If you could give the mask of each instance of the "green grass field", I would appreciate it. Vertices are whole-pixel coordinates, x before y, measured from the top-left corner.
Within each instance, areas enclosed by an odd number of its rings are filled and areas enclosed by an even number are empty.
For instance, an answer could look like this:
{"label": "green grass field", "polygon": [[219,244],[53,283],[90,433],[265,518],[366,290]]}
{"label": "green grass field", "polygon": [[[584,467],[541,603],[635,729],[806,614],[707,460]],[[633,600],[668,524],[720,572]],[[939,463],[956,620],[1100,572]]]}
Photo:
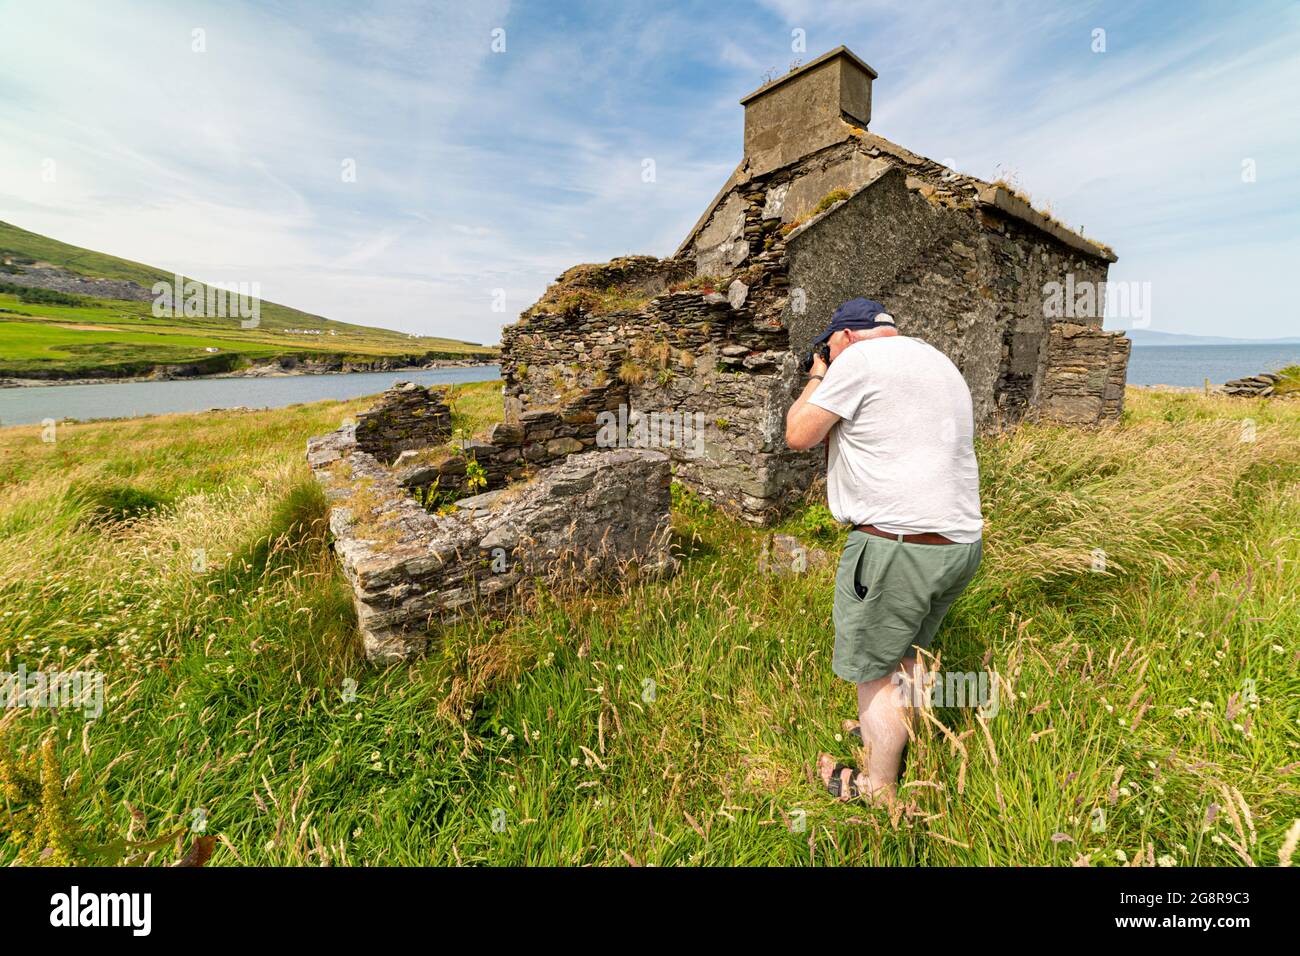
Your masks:
{"label": "green grass field", "polygon": [[[324,503],[304,464],[304,442],[364,406],[365,401],[60,426],[49,444],[37,426],[0,429],[0,642],[6,669],[97,670],[107,674],[105,713],[94,722],[71,710],[10,708],[0,716],[0,780],[7,806],[0,862],[117,859],[171,863],[190,845],[196,819],[216,841],[211,864],[501,864],[1274,865],[1290,857],[1300,829],[1300,404],[1131,391],[1123,426],[1092,431],[1032,426],[978,443],[988,527],[985,564],[937,639],[943,670],[997,672],[1004,691],[995,717],[949,707],[931,712],[910,748],[897,811],[836,804],[809,781],[817,751],[853,756],[839,723],[853,713],[852,689],[830,675],[830,567],[781,578],[758,570],[765,535],[677,493],[674,520],[683,570],[669,581],[628,581],[613,591],[552,588],[505,622],[484,620],[445,630],[436,651],[417,663],[379,671],[360,659],[349,592],[329,549]],[[462,387],[456,406],[461,425],[483,427],[499,409],[499,383]],[[816,504],[795,513],[784,528],[834,552],[842,536]]]}
{"label": "green grass field", "polygon": [[[496,349],[446,338],[410,335],[386,329],[339,322],[262,300],[257,328],[242,328],[240,317],[154,317],[151,303],[79,296],[77,305],[28,301],[35,296],[0,289],[0,377],[95,377],[145,374],[155,366],[199,363],[214,371],[225,371],[253,360],[285,356],[345,356],[356,360],[395,355],[445,358],[492,357]],[[76,247],[0,222],[0,262],[6,255],[41,261],[88,277],[132,281],[149,290],[156,281],[173,282],[173,276],[163,270]],[[322,335],[303,335],[289,329],[321,329]],[[6,282],[6,272],[0,268],[0,286]]]}

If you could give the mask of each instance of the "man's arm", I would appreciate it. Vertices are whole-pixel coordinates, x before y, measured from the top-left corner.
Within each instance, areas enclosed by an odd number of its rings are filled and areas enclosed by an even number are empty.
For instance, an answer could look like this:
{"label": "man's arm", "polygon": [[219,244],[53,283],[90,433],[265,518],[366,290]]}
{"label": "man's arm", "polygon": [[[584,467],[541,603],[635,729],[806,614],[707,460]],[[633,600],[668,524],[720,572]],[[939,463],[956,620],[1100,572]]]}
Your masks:
{"label": "man's arm", "polygon": [[837,414],[807,402],[817,388],[828,368],[818,355],[814,360],[811,371],[812,377],[799,397],[791,407],[787,415],[786,428],[786,441],[791,448],[797,450],[810,449],[823,441],[831,429],[841,418]]}

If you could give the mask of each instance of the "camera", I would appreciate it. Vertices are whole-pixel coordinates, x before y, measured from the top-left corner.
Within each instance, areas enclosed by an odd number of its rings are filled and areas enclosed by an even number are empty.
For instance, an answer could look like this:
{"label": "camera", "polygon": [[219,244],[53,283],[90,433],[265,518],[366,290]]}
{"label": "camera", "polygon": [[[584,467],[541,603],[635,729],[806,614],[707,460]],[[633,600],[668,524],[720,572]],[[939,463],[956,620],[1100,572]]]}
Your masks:
{"label": "camera", "polygon": [[814,357],[818,355],[822,358],[823,362],[829,365],[830,361],[830,349],[828,344],[824,344],[806,354],[802,362],[802,371],[806,374],[810,372],[814,361]]}

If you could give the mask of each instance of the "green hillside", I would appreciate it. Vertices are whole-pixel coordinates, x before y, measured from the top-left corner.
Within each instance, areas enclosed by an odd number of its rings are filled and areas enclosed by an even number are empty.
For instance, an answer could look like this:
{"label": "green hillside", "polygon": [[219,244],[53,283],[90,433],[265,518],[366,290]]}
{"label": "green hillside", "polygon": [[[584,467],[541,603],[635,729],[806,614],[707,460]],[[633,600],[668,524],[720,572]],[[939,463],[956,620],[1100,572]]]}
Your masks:
{"label": "green hillside", "polygon": [[[262,299],[257,328],[243,328],[239,316],[154,316],[151,301],[73,293],[55,288],[64,279],[102,279],[133,283],[147,292],[157,281],[174,282],[174,275],[162,269],[77,247],[0,221],[0,377],[53,379],[142,375],[163,367],[179,366],[202,374],[229,371],[253,362],[282,358],[360,363],[398,357],[409,360],[495,357],[496,348],[446,338],[421,336],[331,320]],[[52,288],[29,288],[20,283],[38,277]],[[320,330],[318,335],[290,330]]]}

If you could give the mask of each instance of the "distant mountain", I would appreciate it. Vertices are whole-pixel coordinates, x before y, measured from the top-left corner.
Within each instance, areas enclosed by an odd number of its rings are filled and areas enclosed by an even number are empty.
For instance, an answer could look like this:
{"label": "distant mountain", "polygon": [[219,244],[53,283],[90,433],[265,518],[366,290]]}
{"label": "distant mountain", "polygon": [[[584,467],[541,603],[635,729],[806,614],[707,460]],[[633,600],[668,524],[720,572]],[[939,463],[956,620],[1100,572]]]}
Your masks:
{"label": "distant mountain", "polygon": [[1267,339],[1258,339],[1181,334],[1144,329],[1129,329],[1124,330],[1135,346],[1183,346],[1206,345],[1259,345],[1259,346],[1300,344],[1300,337],[1291,337]]}

